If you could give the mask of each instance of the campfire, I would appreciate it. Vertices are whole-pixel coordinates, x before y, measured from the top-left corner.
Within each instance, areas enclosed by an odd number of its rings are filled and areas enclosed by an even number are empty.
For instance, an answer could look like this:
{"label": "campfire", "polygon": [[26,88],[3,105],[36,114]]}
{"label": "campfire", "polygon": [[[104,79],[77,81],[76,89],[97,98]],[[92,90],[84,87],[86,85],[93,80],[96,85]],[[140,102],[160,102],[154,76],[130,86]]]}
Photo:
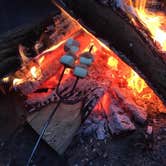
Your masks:
{"label": "campfire", "polygon": [[[28,121],[34,129],[38,132],[40,127],[35,124],[37,120],[40,125],[43,124],[43,119],[53,109],[55,109],[55,103],[62,99],[57,95],[57,86],[62,93],[67,93],[72,86],[76,76],[85,71],[89,74],[84,78],[79,79],[71,97],[69,103],[65,94],[61,110],[66,109],[68,104],[71,110],[77,108],[72,116],[77,124],[75,128],[71,131],[75,132],[83,121],[84,122],[92,111],[95,116],[103,114],[107,117],[108,126],[112,134],[116,135],[127,132],[136,130],[136,124],[146,125],[148,114],[154,112],[159,112],[166,113],[166,107],[158,96],[158,92],[151,83],[152,79],[146,79],[149,74],[143,73],[130,61],[128,61],[120,51],[109,46],[107,42],[99,38],[88,29],[83,26],[72,16],[57,4],[61,11],[54,19],[55,27],[46,27],[49,32],[49,37],[46,43],[42,40],[38,40],[34,47],[38,55],[30,59],[27,55],[26,48],[20,42],[19,49],[20,58],[22,63],[19,69],[14,73],[2,79],[4,83],[10,82],[15,91],[25,97],[25,110],[30,113]],[[144,36],[148,36],[149,43],[153,42],[157,51],[163,54],[166,52],[166,32],[165,25],[166,16],[161,12],[150,10],[146,7],[149,5],[146,0],[140,1],[124,0],[122,1],[117,1],[117,5],[127,14],[132,23]],[[51,132],[52,137],[48,133],[44,135],[44,139],[60,154],[64,152],[69,143],[65,143],[65,145],[59,145],[60,140],[53,142],[60,129],[55,128],[58,130],[55,134]],[[63,64],[66,60],[62,60],[63,56],[69,58],[74,57],[75,61],[74,66],[70,65],[65,68]],[[56,126],[52,123],[60,123],[63,117],[57,113],[54,120],[59,122],[52,122],[51,127],[48,127],[48,130]],[[59,87],[59,82],[62,72],[64,76]],[[36,113],[42,117],[35,120]],[[85,61],[92,65],[82,65]],[[71,101],[78,101],[82,104],[75,103]],[[129,47],[133,47],[133,43],[130,43]],[[102,138],[99,130],[99,138]],[[88,58],[91,54],[93,58]],[[69,126],[68,122],[65,126]],[[45,44],[49,42],[52,44]],[[129,56],[134,56],[134,54]]]}
{"label": "campfire", "polygon": [[[123,62],[115,52],[110,49],[102,42],[80,25],[78,22],[62,9],[63,13],[58,19],[62,18],[67,20],[71,25],[72,30],[68,32],[63,36],[61,40],[56,41],[56,44],[47,49],[43,51],[37,56],[29,60],[23,52],[21,47],[19,47],[19,50],[22,61],[22,65],[21,69],[17,71],[13,76],[13,87],[20,90],[23,94],[27,96],[27,100],[26,103],[34,109],[38,109],[50,100],[53,94],[53,90],[56,86],[58,80],[59,74],[62,69],[62,65],[60,63],[60,57],[65,53],[63,48],[66,41],[70,38],[74,39],[80,44],[80,48],[77,54],[77,58],[82,53],[87,51],[93,44],[93,48],[92,52],[95,60],[93,65],[90,69],[88,79],[94,81],[105,88],[105,93],[109,92],[110,93],[115,87],[117,95],[134,100],[134,102],[143,107],[148,107],[148,105],[153,105],[150,111],[157,111],[164,112],[166,111],[164,106],[160,100],[150,87],[146,83],[144,79],[135,71],[129,66]],[[68,79],[72,79],[71,70],[67,69],[65,72],[66,77],[64,81]],[[46,92],[42,92],[42,89],[46,90]],[[111,101],[111,96],[108,102]],[[4,80],[8,80],[5,77]],[[137,12],[139,13],[139,9]]]}
{"label": "campfire", "polygon": [[[126,12],[131,19],[134,25],[140,29],[144,29],[144,28],[148,31],[149,31],[151,37],[158,48],[159,51],[165,52],[166,50],[166,32],[165,27],[166,27],[165,23],[166,17],[164,12],[160,11],[160,12],[156,10],[157,9],[153,7],[156,6],[162,7],[162,4],[163,2],[152,1],[144,0],[141,1],[137,0],[133,2],[132,0],[121,0],[123,1],[118,1],[118,6],[125,12]],[[141,24],[142,25],[137,24],[137,19]],[[151,11],[150,9],[151,6]]]}

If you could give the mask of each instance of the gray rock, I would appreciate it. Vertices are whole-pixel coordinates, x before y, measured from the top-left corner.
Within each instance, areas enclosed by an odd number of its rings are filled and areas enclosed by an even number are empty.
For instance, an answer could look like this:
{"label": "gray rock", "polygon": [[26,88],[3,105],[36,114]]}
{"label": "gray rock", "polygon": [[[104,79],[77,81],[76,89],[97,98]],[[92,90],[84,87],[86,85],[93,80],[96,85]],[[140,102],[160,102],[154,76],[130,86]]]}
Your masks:
{"label": "gray rock", "polygon": [[108,157],[108,153],[106,152],[103,154],[103,158],[107,158]]}

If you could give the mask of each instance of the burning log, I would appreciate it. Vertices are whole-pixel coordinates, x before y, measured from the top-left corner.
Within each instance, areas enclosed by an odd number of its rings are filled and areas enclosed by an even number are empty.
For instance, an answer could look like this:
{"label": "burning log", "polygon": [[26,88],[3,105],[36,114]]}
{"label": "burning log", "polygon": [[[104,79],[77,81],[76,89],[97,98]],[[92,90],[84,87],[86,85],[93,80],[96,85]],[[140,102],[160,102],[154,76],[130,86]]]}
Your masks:
{"label": "burning log", "polygon": [[[41,53],[46,49],[59,42],[62,41],[71,35],[78,30],[79,27],[74,25],[69,19],[60,14],[60,11],[56,8],[54,13],[46,18],[42,21],[34,25],[25,26],[9,32],[1,36],[0,37],[0,79],[12,72],[14,72],[20,66],[22,62],[26,62],[24,60],[19,57],[19,53],[24,54],[29,58]],[[25,50],[21,44],[26,45]],[[18,48],[19,46],[19,50],[18,52]],[[27,46],[27,51],[26,49]]]}
{"label": "burning log", "polygon": [[[60,154],[64,153],[64,152],[70,143],[76,132],[82,123],[93,109],[98,101],[103,96],[104,90],[103,88],[98,86],[97,84],[90,82],[86,79],[85,79],[78,81],[77,91],[74,95],[70,97],[70,100],[77,101],[79,102],[71,103],[61,103],[55,114],[43,137],[46,142],[56,151]],[[56,107],[57,101],[46,106],[39,111],[32,114],[28,117],[28,121],[31,126],[35,130],[39,133],[41,132],[41,128],[48,117],[50,113],[55,107]],[[65,90],[67,88],[66,87],[70,88],[71,81],[66,81],[63,86]],[[78,101],[78,98],[85,98],[83,99]],[[78,94],[82,94],[83,95],[78,95]]]}
{"label": "burning log", "polygon": [[20,59],[18,55],[18,45],[21,43],[33,43],[33,45],[35,41],[33,40],[36,40],[44,29],[46,25],[46,20],[47,20],[48,22],[48,17],[47,19],[43,21],[42,22],[35,25],[33,25],[22,27],[12,31],[10,31],[7,33],[1,36],[0,37],[0,79],[11,72],[15,71],[21,63]]}
{"label": "burning log", "polygon": [[112,45],[119,51],[120,51],[126,55],[119,55],[124,61],[134,68],[136,67],[141,73],[140,74],[144,77],[147,82],[154,90],[160,97],[165,103],[166,99],[166,65],[165,60],[161,58],[160,53],[150,46],[150,45],[140,33],[136,29],[133,25],[129,24],[129,20],[123,17],[111,9],[105,6],[100,5],[94,0],[87,0],[89,1],[81,0],[75,0],[74,4],[71,0],[64,1],[68,8],[73,10],[74,14],[83,20],[93,31],[97,33],[97,35],[105,39],[110,42],[110,45]]}

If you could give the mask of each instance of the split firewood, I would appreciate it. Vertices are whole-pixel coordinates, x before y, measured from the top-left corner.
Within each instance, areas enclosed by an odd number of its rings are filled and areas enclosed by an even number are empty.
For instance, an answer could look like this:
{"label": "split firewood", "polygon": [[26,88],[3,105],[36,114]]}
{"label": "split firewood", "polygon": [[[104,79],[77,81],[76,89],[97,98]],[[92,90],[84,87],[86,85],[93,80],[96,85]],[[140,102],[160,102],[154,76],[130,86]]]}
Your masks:
{"label": "split firewood", "polygon": [[[79,102],[79,103],[72,105],[65,104],[61,104],[58,109],[53,118],[46,131],[43,138],[52,148],[60,154],[62,154],[66,149],[71,142],[73,137],[74,137],[75,133],[78,129],[81,124],[81,114],[82,102]],[[37,112],[28,117],[28,121],[32,128],[39,133],[40,133],[42,127],[44,123],[48,117],[49,113],[55,108],[56,104],[56,103],[49,105],[44,108],[39,111],[41,112]]]}

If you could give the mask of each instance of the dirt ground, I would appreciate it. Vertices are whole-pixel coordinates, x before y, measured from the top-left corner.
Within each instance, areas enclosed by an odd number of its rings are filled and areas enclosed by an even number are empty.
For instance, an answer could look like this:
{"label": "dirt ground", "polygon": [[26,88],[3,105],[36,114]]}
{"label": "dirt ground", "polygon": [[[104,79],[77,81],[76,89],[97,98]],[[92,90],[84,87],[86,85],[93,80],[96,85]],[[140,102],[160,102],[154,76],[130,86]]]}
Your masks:
{"label": "dirt ground", "polygon": [[153,126],[154,132],[153,137],[146,139],[145,135],[145,131],[144,127],[140,128],[136,131],[130,134],[123,136],[110,136],[103,141],[97,141],[93,136],[85,137],[76,137],[71,146],[67,149],[66,155],[68,159],[69,165],[76,165],[81,166],[85,165],[90,166],[88,165],[103,166],[166,166],[166,120],[165,122],[166,115],[158,114],[149,116],[149,124]]}
{"label": "dirt ground", "polygon": [[[54,165],[57,166],[63,166],[67,165],[72,166],[88,166],[92,165],[97,166],[166,166],[166,114],[154,113],[149,116],[148,121],[148,125],[153,126],[153,136],[147,138],[145,135],[145,127],[140,127],[134,132],[126,135],[116,136],[109,135],[106,139],[100,141],[96,139],[95,135],[82,135],[78,133],[73,140],[72,143],[63,156],[60,156],[54,151],[43,141],[42,141],[33,161],[33,165],[40,166]],[[38,135],[34,132],[32,128],[26,123],[22,125],[24,120],[21,120],[20,117],[24,118],[24,114],[18,114],[19,110],[14,110],[11,104],[13,100],[11,96],[6,101],[1,95],[0,100],[1,107],[0,112],[0,166],[24,166],[31,152]],[[21,125],[20,127],[15,127]]]}

